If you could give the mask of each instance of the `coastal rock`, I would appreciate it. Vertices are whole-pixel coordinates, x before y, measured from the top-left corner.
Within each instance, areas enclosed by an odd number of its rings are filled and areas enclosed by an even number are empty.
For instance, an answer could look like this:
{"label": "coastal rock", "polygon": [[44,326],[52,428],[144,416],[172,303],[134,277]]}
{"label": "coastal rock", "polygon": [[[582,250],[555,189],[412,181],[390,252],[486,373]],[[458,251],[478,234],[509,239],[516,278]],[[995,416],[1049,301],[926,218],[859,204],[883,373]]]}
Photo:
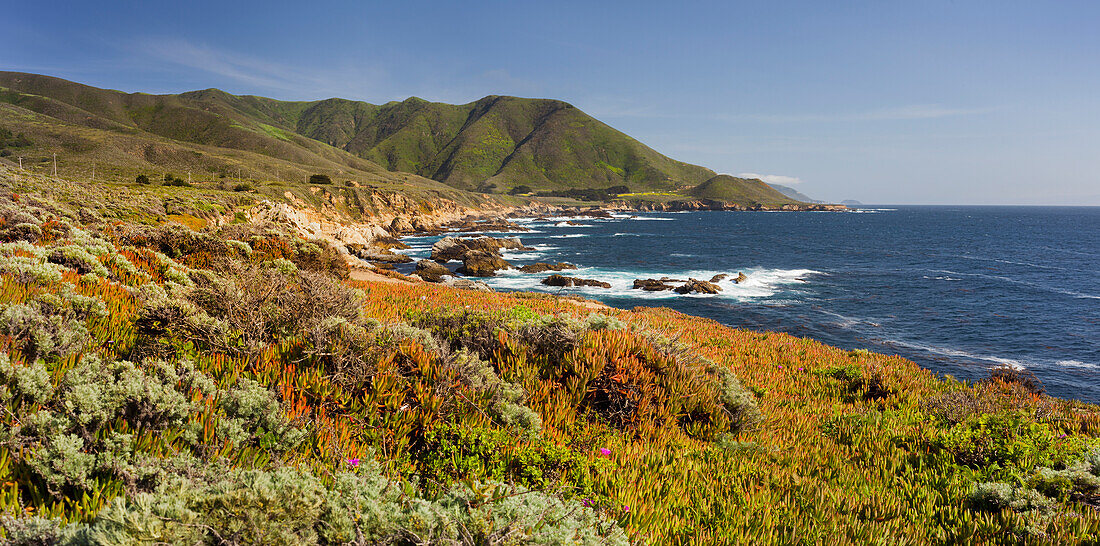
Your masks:
{"label": "coastal rock", "polygon": [[430,260],[419,260],[416,265],[415,274],[419,276],[426,281],[436,283],[443,282],[445,276],[454,276],[453,272],[445,266],[434,261]]}
{"label": "coastal rock", "polygon": [[467,221],[452,227],[452,231],[465,232],[525,232],[531,230],[518,224],[501,219],[492,219],[494,220],[476,221]]}
{"label": "coastal rock", "polygon": [[742,272],[738,272],[738,275],[734,280],[735,283],[739,284],[747,280],[747,276]]}
{"label": "coastal rock", "polygon": [[506,269],[510,269],[511,265],[498,254],[491,252],[476,250],[466,251],[463,257],[463,265],[457,271],[465,275],[483,277],[494,276],[497,270]]}
{"label": "coastal rock", "polygon": [[391,231],[397,233],[411,233],[415,231],[415,229],[411,223],[404,217],[396,217],[391,223]]}
{"label": "coastal rock", "polygon": [[685,284],[674,289],[679,294],[699,293],[704,294],[716,294],[722,290],[718,285],[705,281],[698,280],[692,278]]}
{"label": "coastal rock", "polygon": [[587,286],[605,288],[609,288],[612,286],[608,283],[592,279],[586,279],[555,274],[544,279],[541,283],[548,286],[552,286],[567,287],[574,286],[578,287]]}
{"label": "coastal rock", "polygon": [[536,262],[538,263],[521,266],[519,270],[525,273],[539,273],[547,271],[560,271],[578,269],[575,265],[563,262],[559,262],[555,264],[551,264],[542,262]]}
{"label": "coastal rock", "polygon": [[728,277],[729,275],[724,273],[722,274],[718,274],[712,277],[709,282],[714,283],[720,282],[722,280]]}
{"label": "coastal rock", "polygon": [[480,237],[446,237],[436,242],[432,248],[431,259],[441,263],[453,260],[463,260],[466,254],[473,251],[485,252],[497,254],[501,249],[520,250],[532,250],[523,245],[519,238],[497,238],[486,236]]}
{"label": "coastal rock", "polygon": [[393,263],[406,263],[411,262],[414,260],[407,255],[395,253],[387,249],[372,245],[368,245],[360,248],[354,253],[360,258],[370,262]]}
{"label": "coastal rock", "polygon": [[487,292],[493,292],[494,290],[484,282],[469,279],[453,277],[448,277],[442,282],[445,284],[452,287],[462,289],[475,290]]}
{"label": "coastal rock", "polygon": [[411,225],[414,231],[431,231],[435,229],[435,224],[428,218],[421,216],[415,216],[410,222]]}
{"label": "coastal rock", "polygon": [[672,290],[674,287],[665,283],[664,281],[656,279],[638,279],[634,281],[633,289],[641,289],[645,291],[657,291]]}

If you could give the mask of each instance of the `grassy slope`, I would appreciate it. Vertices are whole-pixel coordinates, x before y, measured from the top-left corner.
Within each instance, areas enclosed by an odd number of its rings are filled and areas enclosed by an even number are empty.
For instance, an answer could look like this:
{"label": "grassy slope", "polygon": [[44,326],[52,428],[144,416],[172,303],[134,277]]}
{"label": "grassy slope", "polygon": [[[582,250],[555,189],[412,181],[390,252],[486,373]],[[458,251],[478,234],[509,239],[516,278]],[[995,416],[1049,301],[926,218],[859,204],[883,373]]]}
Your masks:
{"label": "grassy slope", "polygon": [[[251,96],[236,96],[214,89],[171,95],[130,94],[99,89],[45,76],[0,71],[0,103],[7,103],[75,125],[130,134],[153,135],[172,141],[248,151],[298,164],[315,165],[339,173],[367,173],[385,179],[387,170],[412,173],[470,191],[492,184],[499,193],[521,184],[540,190],[598,187],[625,184],[636,190],[665,190],[698,184],[715,174],[707,169],[672,160],[561,101],[492,96],[464,105],[433,103],[416,98],[379,105],[336,99],[308,102],[287,102]],[[8,111],[9,121],[20,121]]]}
{"label": "grassy slope", "polygon": [[685,192],[692,197],[730,203],[746,203],[766,205],[777,205],[800,202],[783,194],[760,180],[738,178],[728,175],[718,175],[695,187]]}
{"label": "grassy slope", "polygon": [[[465,206],[477,206],[488,199],[413,174],[389,171],[379,165],[279,126],[296,121],[310,105],[247,96],[237,97],[215,90],[198,91],[177,96],[155,96],[102,90],[42,76],[0,73],[0,126],[24,134],[33,142],[33,146],[16,148],[6,160],[17,165],[19,156],[28,172],[51,175],[55,151],[59,176],[90,183],[94,171],[95,179],[130,187],[137,174],[146,174],[157,183],[166,173],[191,180],[199,190],[233,189],[239,180],[255,190],[245,194],[283,201],[288,193],[320,207],[317,195],[305,182],[311,174],[324,173],[334,180],[335,207],[353,219],[370,210],[370,191],[397,192],[421,202],[445,198]],[[502,195],[489,200],[515,205],[519,201]],[[196,190],[178,189],[162,191],[186,194]],[[15,92],[5,85],[16,85],[25,91]],[[345,187],[344,181],[354,181],[359,187]]]}
{"label": "grassy slope", "polygon": [[[461,398],[438,389],[455,381],[446,374],[453,359],[431,349],[426,339],[413,336],[399,343],[379,337],[369,345],[374,379],[351,385],[326,371],[323,357],[306,357],[310,337],[292,332],[267,342],[255,355],[210,350],[184,338],[163,340],[224,386],[248,377],[277,392],[284,412],[306,432],[305,440],[284,454],[261,442],[234,442],[205,431],[196,453],[213,453],[240,468],[300,467],[324,476],[342,471],[346,460],[374,452],[394,478],[419,476],[442,483],[487,475],[479,460],[509,460],[520,466],[494,470],[496,479],[544,480],[546,489],[577,502],[586,497],[636,539],[654,543],[834,544],[839,543],[1012,544],[1024,541],[1079,542],[1100,533],[1100,513],[1069,497],[1053,511],[1030,513],[983,509],[967,500],[975,481],[1032,481],[1035,466],[1057,466],[1078,455],[1100,432],[1098,407],[1029,394],[1013,384],[969,385],[939,378],[898,357],[842,350],[786,335],[738,330],[664,309],[600,310],[626,325],[621,331],[583,334],[573,357],[586,366],[618,367],[619,390],[647,392],[645,365],[667,370],[665,361],[649,352],[652,337],[674,338],[684,346],[670,350],[674,360],[702,357],[734,373],[752,392],[765,420],[732,436],[690,434],[704,416],[679,414],[674,420],[637,417],[620,426],[575,402],[601,387],[545,371],[532,375],[521,374],[546,356],[510,337],[475,338],[490,348],[488,360],[501,375],[524,385],[523,403],[541,415],[541,439],[493,423],[481,405],[495,398],[466,390]],[[77,204],[41,192],[51,181],[33,175],[13,186],[10,172],[5,174],[4,207],[53,200],[70,222],[81,222],[76,206],[92,206],[88,221],[118,248],[95,257],[111,271],[103,278],[66,271],[59,280],[29,281],[7,262],[0,278],[0,305],[27,303],[43,293],[63,293],[62,286],[104,301],[109,315],[86,319],[93,338],[83,353],[45,358],[49,381],[58,382],[86,353],[105,359],[125,358],[141,340],[135,320],[143,315],[140,293],[122,286],[165,282],[190,267],[210,267],[213,244],[174,246],[169,268],[144,247],[143,238],[117,239],[126,230],[102,212],[161,197],[134,187],[132,197],[115,198],[112,186],[90,186]],[[547,295],[473,293],[435,285],[366,284],[361,313],[384,324],[449,324],[439,335],[473,336],[487,316],[583,318],[592,311]],[[83,498],[78,487],[60,498],[49,493],[23,455],[0,443],[0,505],[6,510],[88,521],[113,496],[125,493],[124,481],[107,473],[96,478]],[[133,429],[124,416],[100,431],[100,436],[129,431],[133,448],[158,458],[192,450],[176,430]],[[433,431],[446,431],[447,422],[504,435],[488,454],[477,443],[431,444]],[[245,238],[253,248],[247,259],[261,268],[275,257],[300,258],[286,245],[269,238]],[[37,407],[24,397],[5,398],[4,431]],[[19,367],[26,347],[14,333],[0,337],[0,346]],[[63,233],[51,227],[35,245],[48,250],[70,243]],[[440,472],[432,449],[454,454],[458,473]],[[573,471],[542,467],[565,456]],[[217,419],[209,411],[188,417],[200,425]],[[125,256],[141,273],[126,273],[115,253]],[[7,389],[27,389],[4,370]],[[20,232],[12,222],[0,222],[5,237]],[[685,384],[704,385],[702,375],[682,377]],[[32,256],[26,249],[4,247],[16,257]],[[673,397],[650,401],[658,410]]]}

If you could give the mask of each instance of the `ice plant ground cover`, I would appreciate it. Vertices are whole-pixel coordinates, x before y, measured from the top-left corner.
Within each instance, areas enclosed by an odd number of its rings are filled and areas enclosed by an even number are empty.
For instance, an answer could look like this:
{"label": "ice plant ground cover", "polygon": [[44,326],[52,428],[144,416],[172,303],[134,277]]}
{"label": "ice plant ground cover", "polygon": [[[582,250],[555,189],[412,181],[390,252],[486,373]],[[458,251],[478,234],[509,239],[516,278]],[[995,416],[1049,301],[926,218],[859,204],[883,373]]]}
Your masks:
{"label": "ice plant ground cover", "polygon": [[37,195],[0,189],[0,508],[5,538],[17,544],[233,543],[296,544],[701,543],[994,543],[1095,541],[1100,531],[1100,408],[1047,397],[1024,375],[1001,369],[987,381],[971,384],[936,377],[903,359],[861,351],[846,351],[786,335],[737,330],[665,309],[595,309],[547,295],[483,293],[422,284],[353,283],[333,249],[267,225],[147,225],[103,217],[117,207],[78,207]]}

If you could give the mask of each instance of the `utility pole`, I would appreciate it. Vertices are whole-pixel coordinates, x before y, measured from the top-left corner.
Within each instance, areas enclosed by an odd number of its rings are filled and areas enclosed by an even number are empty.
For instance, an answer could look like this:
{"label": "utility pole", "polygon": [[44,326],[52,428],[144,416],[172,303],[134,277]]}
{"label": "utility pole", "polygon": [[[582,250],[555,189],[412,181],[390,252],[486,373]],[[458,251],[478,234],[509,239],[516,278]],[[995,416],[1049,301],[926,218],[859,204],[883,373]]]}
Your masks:
{"label": "utility pole", "polygon": [[19,167],[21,171],[23,168],[22,164],[22,160],[23,158],[21,156],[18,158],[19,162]]}
{"label": "utility pole", "polygon": [[187,181],[190,186],[191,182],[191,173],[189,170],[187,174],[188,175],[188,179]]}
{"label": "utility pole", "polygon": [[95,180],[95,162],[93,162],[92,169],[92,176],[91,178],[93,183]]}
{"label": "utility pole", "polygon": [[53,175],[56,179],[57,175],[57,167],[56,156],[56,152],[54,152],[53,155]]}

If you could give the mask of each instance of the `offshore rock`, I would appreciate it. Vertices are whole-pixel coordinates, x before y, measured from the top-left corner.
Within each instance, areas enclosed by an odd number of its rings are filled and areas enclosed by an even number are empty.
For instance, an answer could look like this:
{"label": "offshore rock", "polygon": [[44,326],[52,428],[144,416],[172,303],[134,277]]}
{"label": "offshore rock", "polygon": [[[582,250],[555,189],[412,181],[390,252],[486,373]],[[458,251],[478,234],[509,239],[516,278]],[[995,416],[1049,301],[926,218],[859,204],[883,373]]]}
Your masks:
{"label": "offshore rock", "polygon": [[521,266],[519,270],[525,273],[539,273],[547,271],[560,271],[578,269],[575,265],[563,262],[559,262],[555,264],[551,264],[542,262],[536,262],[538,263]]}
{"label": "offshore rock", "polygon": [[638,279],[634,281],[633,289],[641,289],[647,291],[657,291],[672,290],[674,287],[665,283],[663,280],[653,279]]}
{"label": "offshore rock", "polygon": [[738,272],[738,276],[734,280],[735,283],[739,284],[747,280],[747,276],[742,272]]}
{"label": "offshore rock", "polygon": [[574,286],[578,287],[587,286],[605,288],[609,288],[612,286],[608,283],[592,279],[586,279],[555,274],[548,277],[540,283],[549,286],[567,287]]}
{"label": "offshore rock", "polygon": [[679,294],[699,293],[704,294],[716,294],[722,290],[718,285],[705,281],[694,279],[690,279],[687,283],[674,289]]}

